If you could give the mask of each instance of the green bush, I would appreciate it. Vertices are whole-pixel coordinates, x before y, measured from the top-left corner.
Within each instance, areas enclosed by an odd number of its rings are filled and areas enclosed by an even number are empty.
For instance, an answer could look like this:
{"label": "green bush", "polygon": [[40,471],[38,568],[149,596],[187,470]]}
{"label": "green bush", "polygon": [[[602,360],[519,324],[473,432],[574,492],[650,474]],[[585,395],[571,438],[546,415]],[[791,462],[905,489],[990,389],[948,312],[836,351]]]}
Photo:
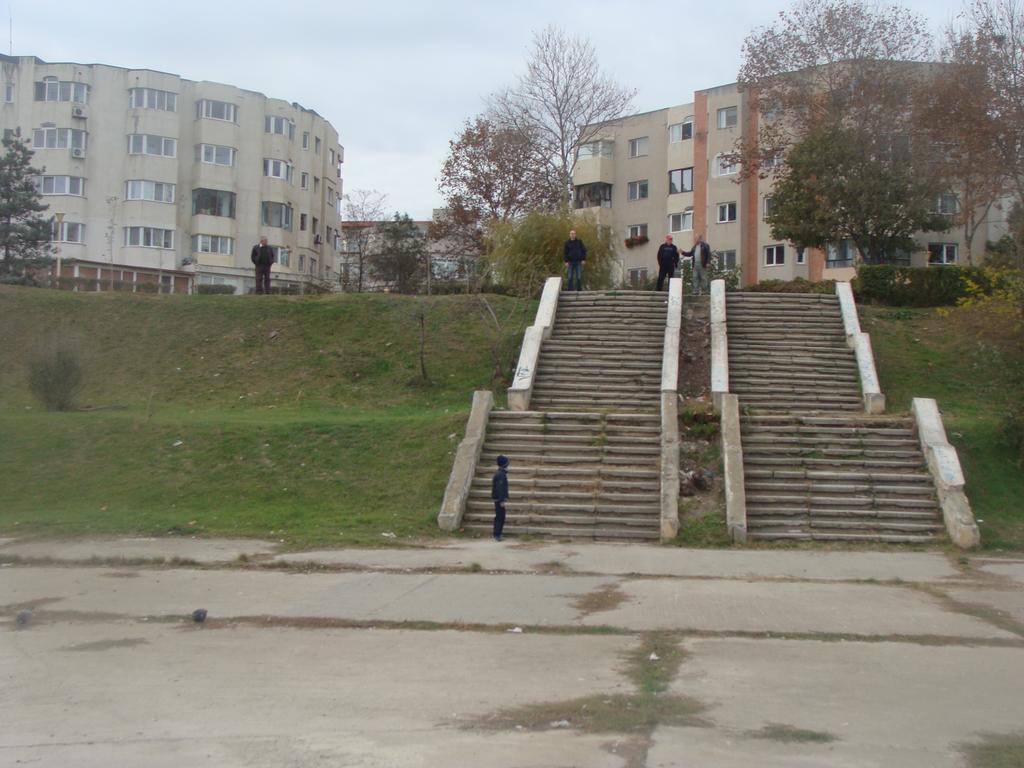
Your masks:
{"label": "green bush", "polygon": [[232,295],[236,292],[236,288],[234,285],[226,284],[200,284],[197,288],[197,293],[201,295]]}
{"label": "green bush", "polygon": [[895,306],[930,307],[955,305],[962,299],[968,296],[971,283],[986,294],[993,288],[991,276],[978,267],[943,266],[939,267],[913,267],[882,265],[860,265],[852,285],[858,301]]}
{"label": "green bush", "polygon": [[786,293],[835,294],[835,280],[827,280],[816,282],[812,282],[802,278],[796,278],[789,281],[775,280],[764,280],[743,290],[755,292]]}
{"label": "green bush", "polygon": [[58,344],[51,349],[37,355],[29,361],[29,387],[33,394],[45,405],[48,410],[65,411],[71,410],[82,385],[83,375],[81,361],[77,350],[65,344]]}
{"label": "green bush", "polygon": [[1011,451],[1014,460],[1018,467],[1024,468],[1024,401],[1006,414],[1000,424],[999,431],[1001,440]]}

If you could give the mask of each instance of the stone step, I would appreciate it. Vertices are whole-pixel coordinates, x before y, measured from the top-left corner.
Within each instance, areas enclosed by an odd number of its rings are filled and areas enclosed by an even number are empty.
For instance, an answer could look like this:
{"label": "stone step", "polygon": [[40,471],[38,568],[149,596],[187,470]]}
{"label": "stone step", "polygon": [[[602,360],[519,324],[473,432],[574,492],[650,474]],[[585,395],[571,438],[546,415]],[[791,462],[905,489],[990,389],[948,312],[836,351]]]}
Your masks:
{"label": "stone step", "polygon": [[735,291],[726,294],[727,303],[790,303],[813,304],[834,304],[838,307],[838,297],[833,294],[801,293],[777,293],[750,291]]}
{"label": "stone step", "polygon": [[[653,457],[646,457],[646,461],[640,461],[637,455],[602,453],[544,453],[533,451],[522,451],[505,453],[516,466],[553,466],[564,465],[585,468],[595,468],[603,466],[611,466],[627,469],[644,469],[653,462]],[[485,466],[493,467],[499,454],[496,450],[486,449],[481,454],[481,461]]]}
{"label": "stone step", "polygon": [[912,428],[913,422],[911,418],[898,416],[875,416],[866,414],[859,416],[852,416],[840,414],[828,414],[814,415],[799,414],[795,415],[755,415],[741,417],[744,423],[750,423],[769,424],[773,423],[788,424],[832,426],[843,426],[847,425],[872,427],[880,425],[893,425],[901,427]]}
{"label": "stone step", "polygon": [[937,502],[931,498],[902,497],[888,494],[879,497],[846,495],[847,496],[831,496],[819,494],[754,493],[749,491],[746,496],[748,515],[751,509],[758,508],[764,509],[773,506],[795,506],[806,505],[811,507],[870,508],[882,507],[888,508],[937,509]]}
{"label": "stone step", "polygon": [[765,480],[792,481],[812,481],[846,483],[861,483],[902,484],[906,485],[923,484],[930,489],[933,482],[931,475],[924,471],[915,473],[907,472],[814,470],[810,469],[783,469],[759,468],[755,466],[745,468],[744,476],[748,481]]}
{"label": "stone step", "polygon": [[849,457],[827,457],[815,458],[804,456],[767,454],[763,452],[756,454],[748,454],[744,452],[744,467],[800,467],[820,469],[831,468],[876,470],[887,469],[920,469],[924,467],[924,461],[919,454],[912,454],[908,452],[904,458],[888,457],[881,458]]}
{"label": "stone step", "polygon": [[543,411],[534,409],[526,411],[494,410],[491,413],[491,421],[540,420],[548,424],[586,422],[586,423],[605,422],[610,425],[635,424],[639,425],[660,424],[660,416],[645,415],[630,413],[570,411],[547,410]]}
{"label": "stone step", "polygon": [[878,520],[874,521],[856,520],[807,520],[800,523],[785,518],[777,519],[772,518],[748,519],[748,532],[763,532],[770,529],[792,530],[796,528],[804,530],[818,531],[853,532],[864,534],[871,532],[884,533],[919,533],[937,536],[945,530],[943,524],[894,520]]}
{"label": "stone step", "polygon": [[[549,476],[538,477],[531,473],[522,471],[518,466],[509,475],[510,494],[515,497],[535,490],[554,491],[560,489],[565,489],[575,492],[606,493],[629,494],[634,493],[647,494],[660,492],[660,483],[657,477],[641,480],[629,480],[594,476],[590,477],[569,476],[565,477]],[[471,486],[473,490],[482,490],[489,494],[492,486],[492,473],[489,468],[485,471],[480,471],[474,476]]]}
{"label": "stone step", "polygon": [[756,435],[797,436],[801,435],[820,436],[872,436],[914,439],[914,431],[908,427],[883,424],[859,426],[830,426],[823,424],[807,424],[751,422],[751,417],[741,417],[741,435]]}
{"label": "stone step", "polygon": [[745,476],[745,489],[748,494],[779,494],[794,495],[802,492],[810,495],[833,494],[866,494],[874,500],[891,497],[910,498],[924,497],[934,501],[935,497],[934,490],[931,486],[918,483],[907,484],[899,482],[881,481],[858,482],[815,479],[768,479]]}
{"label": "stone step", "polygon": [[656,399],[650,402],[629,401],[612,399],[580,398],[535,397],[532,404],[536,407],[569,408],[575,407],[584,410],[590,410],[596,407],[604,407],[617,410],[633,410],[640,412],[657,410],[660,402]]}
{"label": "stone step", "polygon": [[913,522],[934,522],[941,519],[938,510],[926,510],[870,508],[811,507],[804,505],[777,505],[770,507],[753,507],[748,509],[748,520],[767,516],[781,519],[800,518],[812,518],[816,519],[831,518],[837,519],[902,520]]}
{"label": "stone step", "polygon": [[[563,489],[551,490],[534,488],[520,496],[513,493],[510,486],[510,499],[516,499],[520,505],[531,504],[535,505],[554,504],[607,505],[657,505],[660,498],[660,492],[618,492],[610,490],[591,491],[577,490],[568,491]],[[468,499],[472,501],[482,501],[491,505],[490,488],[471,489]]]}
{"label": "stone step", "polygon": [[[518,499],[510,497],[506,506],[507,514],[527,514],[586,515],[617,515],[625,518],[636,515],[645,516],[654,515],[660,517],[660,506],[656,503],[607,503],[595,500],[575,502],[535,501],[528,499]],[[479,500],[471,498],[467,501],[467,515],[470,511],[493,516],[494,507],[493,502],[488,499]]]}
{"label": "stone step", "polygon": [[[634,468],[618,465],[600,465],[585,467],[553,466],[526,464],[520,461],[516,463],[509,475],[510,484],[514,479],[521,479],[525,482],[550,480],[598,483],[609,483],[624,482],[635,483],[642,486],[654,481],[660,481],[660,474],[657,468]],[[480,464],[473,478],[485,479],[489,487],[495,466]]]}
{"label": "stone step", "polygon": [[846,436],[840,435],[822,435],[812,434],[790,435],[763,433],[748,434],[741,432],[741,441],[745,450],[766,445],[771,447],[790,446],[804,447],[809,451],[819,450],[823,447],[832,448],[840,448],[852,446],[889,449],[902,448],[909,450],[919,450],[919,443],[911,437],[878,435],[874,434]]}
{"label": "stone step", "polygon": [[893,534],[871,533],[844,533],[828,531],[819,531],[809,532],[796,530],[790,531],[782,531],[767,530],[763,531],[748,531],[748,540],[777,541],[812,541],[858,543],[913,544],[931,544],[937,541],[940,537],[928,534]]}
{"label": "stone step", "polygon": [[[575,528],[570,527],[525,525],[511,524],[505,523],[504,536],[513,538],[523,536],[559,539],[583,539],[599,541],[656,540],[660,538],[659,529],[629,529],[610,526],[595,526]],[[470,533],[490,536],[492,531],[491,523],[467,523],[463,529]]]}

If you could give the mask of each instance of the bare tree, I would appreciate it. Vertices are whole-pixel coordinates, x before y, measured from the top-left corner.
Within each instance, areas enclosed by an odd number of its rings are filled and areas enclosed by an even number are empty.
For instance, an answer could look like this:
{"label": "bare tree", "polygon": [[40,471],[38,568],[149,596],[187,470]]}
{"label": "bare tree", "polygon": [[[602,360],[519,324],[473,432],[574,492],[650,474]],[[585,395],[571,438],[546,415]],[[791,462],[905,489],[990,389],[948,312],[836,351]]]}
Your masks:
{"label": "bare tree", "polygon": [[630,108],[636,90],[621,87],[601,71],[594,48],[588,41],[568,35],[554,24],[534,34],[526,73],[518,77],[516,85],[490,97],[490,109],[495,120],[506,127],[533,138],[537,167],[545,172],[559,200],[568,203],[571,198],[572,178],[578,147],[594,139],[601,130],[602,124],[620,117]]}
{"label": "bare tree", "polygon": [[743,63],[738,76],[739,86],[748,93],[750,104],[763,116],[758,131],[740,142],[736,159],[742,162],[742,175],[763,174],[793,143],[815,132],[836,128],[851,129],[887,141],[895,135],[908,135],[914,125],[907,98],[926,71],[917,63],[930,59],[933,46],[924,18],[896,6],[883,8],[860,0],[798,0],[789,12],[781,12],[774,26],[752,30],[743,44]]}
{"label": "bare tree", "polygon": [[[347,252],[346,259],[354,258],[356,269],[355,288],[357,292],[362,292],[369,262],[372,241],[376,230],[376,225],[384,219],[387,205],[387,194],[373,190],[363,190],[357,189],[344,196],[343,210],[346,223],[342,224]],[[342,269],[342,280],[345,280],[348,270]]]}

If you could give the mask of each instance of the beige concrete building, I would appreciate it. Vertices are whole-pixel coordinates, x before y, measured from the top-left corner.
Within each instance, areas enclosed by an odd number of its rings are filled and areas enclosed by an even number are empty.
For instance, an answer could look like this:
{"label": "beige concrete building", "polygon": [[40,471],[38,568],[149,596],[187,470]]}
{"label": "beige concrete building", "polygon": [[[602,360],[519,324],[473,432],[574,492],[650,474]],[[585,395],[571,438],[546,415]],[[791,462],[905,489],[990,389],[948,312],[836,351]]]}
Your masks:
{"label": "beige concrete building", "polygon": [[242,293],[255,285],[249,251],[263,234],[279,254],[272,276],[276,284],[337,286],[343,152],[336,129],[317,112],[289,102],[220,83],[190,81],[168,73],[95,64],[47,63],[37,58],[0,56],[4,90],[0,108],[0,127],[28,139],[35,153],[34,166],[45,169],[37,184],[51,212],[64,214],[54,242],[70,263],[63,277],[78,277],[77,262],[97,265],[100,282],[107,280],[103,265],[119,274],[136,274],[124,266],[158,271],[164,290],[173,291],[184,283],[162,273],[195,272],[199,283],[231,283]]}
{"label": "beige concrete building", "polygon": [[[734,83],[696,92],[691,103],[634,115],[607,125],[597,139],[580,147],[574,175],[575,208],[593,211],[601,223],[613,227],[618,248],[619,272],[626,283],[638,284],[657,275],[656,251],[668,233],[680,249],[689,250],[698,234],[703,234],[715,253],[720,266],[739,269],[742,286],[770,279],[848,279],[853,276],[856,252],[851,242],[836,243],[823,252],[811,248],[799,255],[791,243],[774,240],[764,217],[771,203],[772,179],[739,181],[738,168],[725,161],[740,136],[755,134],[761,119]],[[943,233],[922,233],[917,239],[919,248],[908,257],[912,265],[965,263],[965,241],[958,227]],[[983,249],[986,238],[996,240],[1006,232],[1006,212],[997,203],[973,241],[975,254]],[[935,202],[937,211],[955,211],[956,197],[950,194]]]}

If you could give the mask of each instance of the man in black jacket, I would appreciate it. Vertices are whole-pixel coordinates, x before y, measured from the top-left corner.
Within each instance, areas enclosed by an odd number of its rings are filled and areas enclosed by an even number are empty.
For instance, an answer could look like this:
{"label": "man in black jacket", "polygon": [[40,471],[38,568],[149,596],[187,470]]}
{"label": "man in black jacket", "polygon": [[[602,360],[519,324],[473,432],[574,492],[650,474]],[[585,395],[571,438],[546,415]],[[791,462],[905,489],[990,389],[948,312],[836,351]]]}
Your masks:
{"label": "man in black jacket", "polygon": [[509,496],[507,473],[509,461],[508,457],[500,454],[497,458],[498,469],[492,479],[492,497],[495,507],[495,515],[493,527],[494,540],[501,541],[506,514],[505,504]]}
{"label": "man in black jacket", "polygon": [[270,280],[271,266],[276,260],[274,250],[268,245],[266,236],[262,236],[258,245],[252,248],[251,259],[255,266],[256,284],[255,292],[258,294],[270,292]]}
{"label": "man in black jacket", "polygon": [[657,285],[657,290],[661,292],[666,276],[670,279],[674,276],[674,272],[678,268],[680,257],[678,248],[673,243],[673,239],[672,235],[667,235],[664,243],[659,248],[657,255],[657,262],[659,267],[659,271]]}
{"label": "man in black jacket", "polygon": [[581,291],[582,266],[586,259],[586,248],[582,241],[578,239],[574,229],[569,232],[569,237],[564,246],[564,261],[567,267],[568,279],[567,290],[573,290],[574,279],[577,292]]}

